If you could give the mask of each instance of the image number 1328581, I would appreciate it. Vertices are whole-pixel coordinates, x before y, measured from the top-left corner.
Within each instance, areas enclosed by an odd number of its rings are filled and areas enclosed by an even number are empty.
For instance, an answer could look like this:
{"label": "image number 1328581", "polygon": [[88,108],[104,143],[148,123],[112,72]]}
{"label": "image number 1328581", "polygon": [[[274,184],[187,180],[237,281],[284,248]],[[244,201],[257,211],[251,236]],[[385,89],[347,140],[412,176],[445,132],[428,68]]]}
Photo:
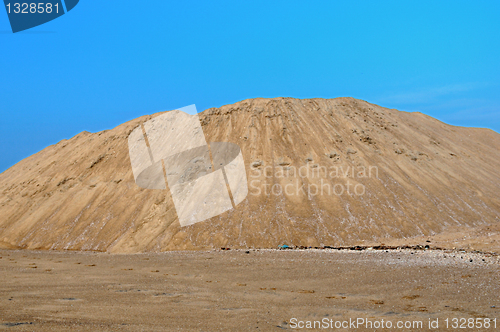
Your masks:
{"label": "image number 1328581", "polygon": [[6,4],[7,12],[8,14],[12,13],[17,14],[36,14],[51,13],[55,10],[56,13],[59,13],[59,4],[57,3],[53,4],[49,2],[47,3],[12,3],[14,4],[8,3]]}
{"label": "image number 1328581", "polygon": [[23,2],[7,0],[4,0],[5,7],[11,26],[13,33],[23,31],[35,27],[53,20],[65,14],[74,8],[78,4],[79,0],[55,0],[31,2]]}

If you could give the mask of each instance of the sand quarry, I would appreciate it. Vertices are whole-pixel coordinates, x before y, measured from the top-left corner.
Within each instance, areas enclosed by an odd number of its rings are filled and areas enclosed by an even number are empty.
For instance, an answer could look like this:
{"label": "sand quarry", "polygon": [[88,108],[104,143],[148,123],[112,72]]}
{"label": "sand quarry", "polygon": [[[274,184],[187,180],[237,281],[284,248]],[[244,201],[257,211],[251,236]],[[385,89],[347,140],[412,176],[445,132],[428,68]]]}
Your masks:
{"label": "sand quarry", "polygon": [[[0,174],[0,330],[45,331],[138,331],[183,330],[192,331],[266,331],[293,330],[315,321],[341,322],[358,319],[395,324],[386,330],[452,330],[453,319],[475,321],[468,330],[477,330],[477,322],[496,319],[499,329],[500,247],[500,134],[487,129],[453,127],[423,114],[396,111],[351,98],[311,99],[274,98],[249,100],[203,111],[199,116],[207,142],[231,142],[240,146],[249,183],[249,195],[233,209],[208,220],[181,228],[169,190],[147,190],[135,185],[126,140],[135,128],[158,115],[148,115],[100,133],[83,133],[42,150]],[[325,183],[344,188],[357,186],[364,191],[335,194],[268,190],[289,185],[308,187]],[[376,327],[350,325],[342,330],[384,330]],[[397,322],[422,322],[422,326],[398,329]],[[351,170],[337,176],[322,169]],[[305,176],[288,172],[295,169],[309,170]],[[369,175],[370,166],[378,172]]]}

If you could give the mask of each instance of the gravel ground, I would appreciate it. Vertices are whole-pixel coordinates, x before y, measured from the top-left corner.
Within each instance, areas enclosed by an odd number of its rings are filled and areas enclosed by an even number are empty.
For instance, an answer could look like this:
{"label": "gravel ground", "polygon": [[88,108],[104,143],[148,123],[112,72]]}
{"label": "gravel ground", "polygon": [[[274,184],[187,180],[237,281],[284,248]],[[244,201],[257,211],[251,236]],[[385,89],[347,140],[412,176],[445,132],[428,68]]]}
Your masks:
{"label": "gravel ground", "polygon": [[[115,255],[105,253],[79,252],[0,251],[0,268],[2,279],[0,286],[0,330],[17,331],[178,331],[268,331],[291,330],[314,321],[332,324],[361,319],[366,321],[417,324],[421,322],[422,326],[405,329],[390,328],[384,330],[446,330],[445,319],[470,319],[481,321],[485,319],[499,319],[500,259],[493,254],[435,250],[321,250],[231,250],[170,252],[153,254]],[[339,330],[376,330],[362,325]],[[429,329],[429,321],[440,323],[438,328]]]}

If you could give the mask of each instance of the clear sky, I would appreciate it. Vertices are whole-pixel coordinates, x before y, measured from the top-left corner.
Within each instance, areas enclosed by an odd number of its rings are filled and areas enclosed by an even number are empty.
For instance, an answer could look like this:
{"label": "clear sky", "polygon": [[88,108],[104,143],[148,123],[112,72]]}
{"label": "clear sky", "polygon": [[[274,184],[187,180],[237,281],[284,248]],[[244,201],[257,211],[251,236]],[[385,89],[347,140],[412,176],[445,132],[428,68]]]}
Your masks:
{"label": "clear sky", "polygon": [[500,132],[500,1],[212,1],[99,1],[82,0],[72,11],[55,20],[25,32],[12,34],[5,9],[0,8],[0,172],[49,145],[71,137],[84,130],[94,132],[110,128],[142,115],[194,104],[201,110],[256,97],[331,98],[349,96],[399,110],[419,111],[454,125],[484,127]]}

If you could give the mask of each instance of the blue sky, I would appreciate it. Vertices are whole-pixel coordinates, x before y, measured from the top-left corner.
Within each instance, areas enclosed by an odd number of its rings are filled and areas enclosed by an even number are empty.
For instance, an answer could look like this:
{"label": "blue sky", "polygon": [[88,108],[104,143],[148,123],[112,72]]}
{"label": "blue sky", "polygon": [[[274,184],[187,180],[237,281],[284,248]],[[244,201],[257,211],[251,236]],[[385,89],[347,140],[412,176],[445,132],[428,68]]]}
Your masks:
{"label": "blue sky", "polygon": [[6,12],[0,7],[0,172],[49,145],[71,137],[84,130],[94,132],[111,128],[144,114],[196,104],[198,111],[256,97],[331,98],[349,96],[399,110],[419,111],[454,125],[484,127],[500,132],[500,1],[494,1],[155,1],[82,1],[70,12],[50,23],[12,35]]}

